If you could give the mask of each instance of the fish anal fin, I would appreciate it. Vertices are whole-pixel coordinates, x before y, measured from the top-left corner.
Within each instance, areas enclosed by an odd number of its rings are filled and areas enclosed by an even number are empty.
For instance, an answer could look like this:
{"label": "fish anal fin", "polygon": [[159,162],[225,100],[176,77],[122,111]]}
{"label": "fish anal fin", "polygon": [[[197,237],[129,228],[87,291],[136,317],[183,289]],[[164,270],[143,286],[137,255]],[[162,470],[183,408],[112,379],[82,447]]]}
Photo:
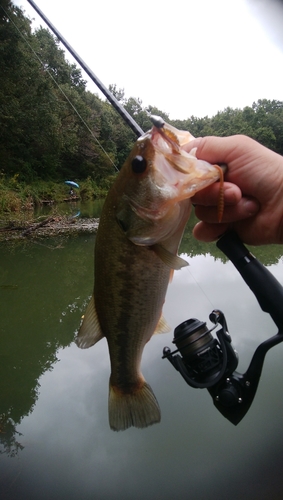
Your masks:
{"label": "fish anal fin", "polygon": [[171,283],[173,279],[174,275],[174,269],[171,269],[169,279],[169,283]]}
{"label": "fish anal fin", "polygon": [[169,326],[167,322],[163,316],[162,314],[161,316],[158,323],[156,328],[154,332],[154,334],[156,334],[167,333],[171,331],[171,327]]}
{"label": "fish anal fin", "polygon": [[144,380],[136,390],[130,393],[124,393],[110,384],[109,395],[109,425],[112,430],[117,431],[124,430],[130,427],[144,428],[155,423],[160,422],[161,418],[160,408],[151,388]]}
{"label": "fish anal fin", "polygon": [[95,305],[94,296],[92,296],[85,313],[84,318],[79,330],[77,337],[75,341],[78,347],[84,349],[88,348],[92,346],[100,340],[104,336],[101,329],[97,315]]}
{"label": "fish anal fin", "polygon": [[165,264],[172,269],[177,270],[181,269],[181,268],[189,265],[188,262],[183,259],[177,255],[173,254],[163,247],[162,245],[157,244],[152,246],[153,250],[164,263]]}

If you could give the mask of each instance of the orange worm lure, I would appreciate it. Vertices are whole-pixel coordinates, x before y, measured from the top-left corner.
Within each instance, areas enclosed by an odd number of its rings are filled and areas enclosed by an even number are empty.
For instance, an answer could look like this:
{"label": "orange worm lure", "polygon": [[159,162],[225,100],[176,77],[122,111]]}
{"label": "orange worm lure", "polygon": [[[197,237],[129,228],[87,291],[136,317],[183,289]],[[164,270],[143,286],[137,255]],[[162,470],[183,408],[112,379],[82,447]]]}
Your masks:
{"label": "orange worm lure", "polygon": [[218,222],[220,223],[222,220],[223,215],[224,211],[224,176],[223,169],[218,165],[214,165],[214,167],[216,167],[218,169],[220,177],[219,179],[220,183],[219,195],[217,207]]}

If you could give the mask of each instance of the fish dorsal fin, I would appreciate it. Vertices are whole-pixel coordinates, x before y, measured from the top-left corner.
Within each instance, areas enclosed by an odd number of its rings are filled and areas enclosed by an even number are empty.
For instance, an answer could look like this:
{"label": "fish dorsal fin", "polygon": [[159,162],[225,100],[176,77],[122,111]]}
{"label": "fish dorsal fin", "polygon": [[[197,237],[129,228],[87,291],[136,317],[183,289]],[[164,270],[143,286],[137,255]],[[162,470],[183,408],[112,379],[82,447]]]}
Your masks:
{"label": "fish dorsal fin", "polygon": [[162,246],[158,244],[152,246],[152,249],[165,264],[172,269],[177,270],[181,269],[181,268],[189,265],[188,262],[183,259],[177,255],[173,254],[166,249]]}
{"label": "fish dorsal fin", "polygon": [[94,296],[92,296],[85,313],[84,318],[79,330],[77,337],[75,341],[78,347],[84,349],[89,348],[100,340],[103,336],[97,315],[95,305]]}
{"label": "fish dorsal fin", "polygon": [[156,330],[155,328],[154,334],[167,333],[171,331],[171,327],[169,326],[167,322],[163,316],[162,314],[157,325]]}

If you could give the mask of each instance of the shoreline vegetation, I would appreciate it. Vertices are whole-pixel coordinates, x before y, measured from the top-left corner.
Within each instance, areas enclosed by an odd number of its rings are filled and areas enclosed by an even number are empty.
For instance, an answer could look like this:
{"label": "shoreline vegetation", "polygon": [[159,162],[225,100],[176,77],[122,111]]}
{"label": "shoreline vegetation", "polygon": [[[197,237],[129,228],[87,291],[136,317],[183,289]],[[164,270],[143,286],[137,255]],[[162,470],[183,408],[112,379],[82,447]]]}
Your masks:
{"label": "shoreline vegetation", "polygon": [[11,178],[6,178],[0,174],[0,217],[4,214],[17,213],[24,211],[32,210],[37,207],[46,204],[50,204],[59,203],[73,199],[78,199],[85,201],[103,198],[105,197],[116,176],[108,176],[98,185],[95,181],[90,178],[79,182],[79,189],[73,187],[73,194],[70,196],[70,186],[66,185],[63,180],[55,181],[47,181],[41,180],[31,183],[19,182],[17,174]]}
{"label": "shoreline vegetation", "polygon": [[[56,234],[73,234],[81,232],[86,232],[91,233],[96,231],[98,226],[98,219],[91,218],[85,219],[81,219],[70,216],[63,216],[58,213],[57,207],[60,203],[78,201],[85,202],[91,200],[103,199],[106,195],[115,177],[116,176],[110,176],[103,181],[99,186],[93,180],[89,178],[84,181],[79,181],[79,189],[73,189],[73,195],[70,194],[70,187],[65,184],[64,181],[44,181],[40,180],[31,184],[19,182],[17,176],[7,179],[0,175],[0,241],[30,237],[35,237],[52,236]],[[52,211],[50,216],[36,216],[36,211],[45,206],[52,206]]]}
{"label": "shoreline vegetation", "polygon": [[[34,218],[37,208],[49,204],[53,206],[52,215],[56,216],[56,204],[68,200],[70,191],[64,181],[69,180],[77,182],[81,188],[73,190],[82,202],[104,198],[129,154],[136,139],[135,135],[109,102],[88,90],[80,69],[67,60],[58,40],[45,28],[32,29],[32,20],[25,16],[24,11],[9,0],[0,0],[0,38],[2,44],[0,54],[0,131],[0,232],[11,224],[19,227],[42,222]],[[149,115],[157,115],[180,130],[189,130],[195,137],[212,135],[221,137],[238,134],[246,135],[283,156],[283,101],[261,99],[242,109],[228,107],[214,116],[197,117],[193,115],[185,119],[170,119],[169,114],[152,105],[143,106],[141,99],[134,97],[126,97],[124,90],[117,88],[116,84],[109,84],[109,90],[144,131],[149,130],[152,125]]]}
{"label": "shoreline vegetation", "polygon": [[25,211],[33,210],[37,207],[47,204],[54,204],[77,199],[84,201],[105,198],[108,191],[115,178],[115,175],[109,176],[98,185],[95,181],[90,178],[79,182],[79,189],[75,188],[70,196],[70,187],[65,184],[64,181],[49,181],[39,180],[30,184],[23,182],[19,182],[17,174],[10,178],[4,176],[0,174],[0,217],[7,216],[13,214],[18,214]]}

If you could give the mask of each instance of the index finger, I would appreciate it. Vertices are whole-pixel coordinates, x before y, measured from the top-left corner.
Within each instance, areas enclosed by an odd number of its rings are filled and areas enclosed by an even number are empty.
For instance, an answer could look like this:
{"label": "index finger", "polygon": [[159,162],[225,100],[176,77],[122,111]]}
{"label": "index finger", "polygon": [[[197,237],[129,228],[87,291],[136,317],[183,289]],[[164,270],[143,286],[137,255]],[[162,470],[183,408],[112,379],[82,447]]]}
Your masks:
{"label": "index finger", "polygon": [[245,149],[246,143],[252,139],[244,136],[235,135],[235,136],[224,137],[210,136],[197,138],[184,145],[183,148],[185,151],[190,152],[192,148],[197,148],[196,154],[197,158],[204,160],[211,163],[224,163],[228,164],[237,157],[242,155]]}

